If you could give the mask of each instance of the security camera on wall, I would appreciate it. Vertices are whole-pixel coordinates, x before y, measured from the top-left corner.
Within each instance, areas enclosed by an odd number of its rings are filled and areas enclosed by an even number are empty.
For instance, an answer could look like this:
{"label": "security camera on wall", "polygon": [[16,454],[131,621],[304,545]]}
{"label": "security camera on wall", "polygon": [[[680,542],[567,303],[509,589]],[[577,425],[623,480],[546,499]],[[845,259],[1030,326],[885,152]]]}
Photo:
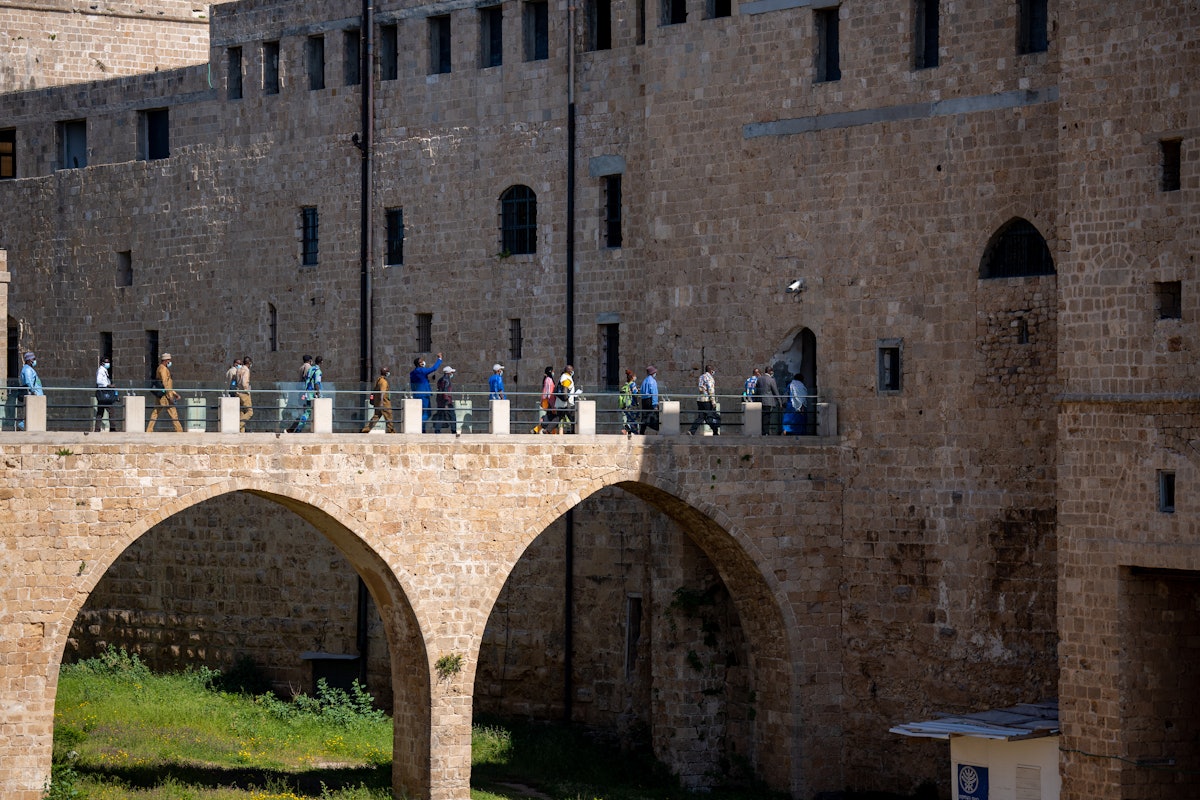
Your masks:
{"label": "security camera on wall", "polygon": [[802,278],[794,281],[789,284],[786,290],[787,294],[795,294],[803,291],[806,285],[805,280]]}

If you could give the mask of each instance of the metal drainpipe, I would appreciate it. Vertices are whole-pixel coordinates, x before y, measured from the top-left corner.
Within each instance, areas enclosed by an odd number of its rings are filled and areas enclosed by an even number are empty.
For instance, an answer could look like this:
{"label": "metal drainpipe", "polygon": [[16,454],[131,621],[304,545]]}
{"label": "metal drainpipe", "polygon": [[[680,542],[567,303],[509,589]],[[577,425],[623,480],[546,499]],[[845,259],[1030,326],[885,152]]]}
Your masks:
{"label": "metal drainpipe", "polygon": [[[358,143],[361,155],[360,222],[360,381],[367,384],[372,377],[373,319],[373,296],[371,283],[372,247],[370,224],[373,203],[372,190],[373,102],[374,97],[373,42],[373,0],[363,0],[361,25],[362,47],[360,74],[362,100],[361,117],[361,137]],[[362,686],[367,687],[369,634],[368,593],[364,582],[359,575],[357,590],[356,641],[359,658],[359,679]]]}
{"label": "metal drainpipe", "polygon": [[[568,0],[568,69],[567,140],[566,258],[566,363],[574,364],[574,309],[575,295],[574,272],[575,242],[575,174],[576,146],[574,85],[575,69],[574,50],[575,6]],[[574,508],[567,510],[565,517],[564,602],[564,720],[570,724],[573,714],[573,637],[574,619],[573,606],[574,584]]]}

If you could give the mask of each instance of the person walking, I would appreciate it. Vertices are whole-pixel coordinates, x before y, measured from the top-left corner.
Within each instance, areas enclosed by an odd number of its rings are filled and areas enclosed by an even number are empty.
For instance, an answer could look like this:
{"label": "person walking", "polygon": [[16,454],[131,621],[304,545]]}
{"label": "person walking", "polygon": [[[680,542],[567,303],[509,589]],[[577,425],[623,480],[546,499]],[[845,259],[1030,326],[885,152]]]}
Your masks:
{"label": "person walking", "polygon": [[503,377],[504,366],[499,363],[495,363],[492,368],[493,373],[489,380],[489,400],[506,399],[504,382]]}
{"label": "person walking", "polygon": [[368,433],[373,429],[377,421],[381,418],[385,421],[385,428],[387,433],[395,433],[389,383],[390,367],[384,365],[374,383],[370,399],[374,409],[374,413],[370,420],[362,427],[361,433]]}
{"label": "person walking", "polygon": [[254,415],[250,382],[252,359],[248,355],[242,358],[236,377],[236,393],[239,400],[240,411],[239,422],[239,430],[244,433],[246,429],[246,424]]}
{"label": "person walking", "polygon": [[742,396],[743,401],[748,402],[754,402],[756,397],[757,385],[762,373],[758,368],[754,368],[751,376],[746,379]]}
{"label": "person walking", "polygon": [[[26,396],[43,396],[44,392],[41,380],[35,368],[37,363],[35,352],[24,352],[23,365],[19,373],[19,380],[22,391],[19,399],[23,407]],[[17,430],[25,430],[25,422],[22,418],[17,424]]]}
{"label": "person walking", "polygon": [[649,428],[658,431],[660,427],[659,416],[659,389],[656,377],[657,373],[656,366],[648,365],[645,370],[646,374],[640,388],[640,402],[642,411],[639,422],[639,433],[644,435]]}
{"label": "person walking", "polygon": [[437,382],[437,394],[436,398],[438,410],[434,425],[435,434],[445,430],[457,434],[457,422],[453,396],[453,377],[456,371],[452,366],[446,365],[442,371],[442,375]]}
{"label": "person walking", "polygon": [[714,436],[720,436],[720,415],[716,408],[714,369],[710,364],[706,366],[698,381],[697,410],[697,415],[688,432],[690,436],[694,436],[701,424],[707,424],[712,431]]}
{"label": "person walking", "polygon": [[429,381],[429,376],[436,372],[442,364],[442,353],[438,352],[437,361],[431,366],[426,366],[426,360],[422,357],[415,358],[413,362],[414,366],[409,375],[410,389],[414,398],[422,401],[422,432],[424,432],[424,424],[430,419],[431,411],[432,388]]}
{"label": "person walking", "polygon": [[302,356],[302,363],[299,373],[299,382],[301,387],[300,398],[300,405],[301,411],[292,421],[284,431],[292,434],[297,431],[304,413],[306,402],[304,388],[307,384],[308,375],[312,367],[313,356],[306,354]]}
{"label": "person walking", "polygon": [[626,382],[620,388],[618,398],[618,405],[622,415],[622,430],[628,435],[638,432],[639,404],[639,387],[634,372],[626,368],[625,373]]}
{"label": "person walking", "polygon": [[160,362],[155,373],[155,384],[152,388],[153,392],[157,398],[157,404],[151,412],[146,432],[150,433],[154,431],[160,411],[165,410],[172,422],[175,432],[179,433],[183,431],[175,406],[180,397],[174,390],[171,370],[172,356],[168,351],[161,354]]}
{"label": "person walking", "polygon": [[242,359],[236,357],[225,374],[225,380],[227,389],[226,396],[232,397],[237,396],[238,384],[238,377],[242,364]]}
{"label": "person walking", "polygon": [[111,359],[103,356],[98,367],[95,379],[96,387],[96,413],[91,427],[92,432],[103,429],[104,420],[108,421],[110,430],[112,429],[111,408],[117,400],[117,391],[112,387],[111,370]]}
{"label": "person walking", "polygon": [[782,404],[774,374],[774,366],[767,366],[758,379],[755,392],[756,397],[762,405],[762,435],[773,435],[778,432],[779,416],[779,408]]}
{"label": "person walking", "polygon": [[540,402],[539,424],[532,429],[532,433],[539,434],[548,432],[552,426],[555,418],[554,406],[555,402],[555,388],[554,371],[552,366],[547,366],[544,371]]}
{"label": "person walking", "polygon": [[322,370],[323,356],[317,356],[304,372],[302,400],[304,407],[300,416],[288,431],[296,433],[302,432],[304,427],[308,422],[312,414],[313,405],[316,398],[320,397],[322,388],[323,374]]}
{"label": "person walking", "polygon": [[555,390],[555,402],[557,422],[555,433],[575,432],[575,417],[574,415],[576,396],[581,393],[576,386],[573,376],[574,370],[573,366],[568,364],[561,375]]}
{"label": "person walking", "polygon": [[799,374],[795,374],[789,384],[788,389],[789,396],[787,408],[783,417],[783,435],[807,435],[807,413],[808,391]]}

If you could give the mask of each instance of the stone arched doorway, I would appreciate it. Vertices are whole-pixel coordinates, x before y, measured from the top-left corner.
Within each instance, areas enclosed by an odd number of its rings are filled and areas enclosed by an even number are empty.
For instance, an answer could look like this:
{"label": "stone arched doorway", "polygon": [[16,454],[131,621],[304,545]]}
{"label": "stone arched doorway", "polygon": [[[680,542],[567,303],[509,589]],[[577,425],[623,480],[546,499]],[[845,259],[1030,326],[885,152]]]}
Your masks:
{"label": "stone arched doorway", "polygon": [[811,394],[818,395],[817,342],[815,334],[809,328],[804,327],[786,339],[782,347],[772,357],[770,362],[775,369],[775,377],[782,393],[794,375],[799,374]]}

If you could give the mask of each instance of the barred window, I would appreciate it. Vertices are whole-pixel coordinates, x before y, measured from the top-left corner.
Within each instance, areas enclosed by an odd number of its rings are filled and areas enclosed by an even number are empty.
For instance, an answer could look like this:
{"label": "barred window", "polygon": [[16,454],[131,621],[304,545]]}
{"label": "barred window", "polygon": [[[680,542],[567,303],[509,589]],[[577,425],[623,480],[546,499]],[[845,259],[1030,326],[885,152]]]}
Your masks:
{"label": "barred window", "polygon": [[980,278],[987,279],[1045,275],[1055,274],[1054,263],[1046,242],[1036,227],[1026,220],[1015,218],[1004,225],[995,233],[986,248],[980,263]]}
{"label": "barred window", "polygon": [[319,224],[318,211],[316,207],[302,207],[301,212],[301,226],[302,264],[308,266],[318,264],[319,240]]}
{"label": "barred window", "polygon": [[432,351],[432,321],[433,315],[430,313],[420,313],[416,315],[417,329],[417,351],[423,353]]}
{"label": "barred window", "polygon": [[521,319],[517,318],[509,319],[510,359],[515,360],[522,359],[523,339],[522,326]]}
{"label": "barred window", "polygon": [[405,234],[402,208],[392,208],[386,210],[387,243],[386,264],[390,266],[404,265],[404,240]]}
{"label": "barred window", "polygon": [[501,238],[502,252],[511,255],[536,253],[537,245],[537,201],[535,193],[527,186],[517,185],[509,188],[501,196]]}

